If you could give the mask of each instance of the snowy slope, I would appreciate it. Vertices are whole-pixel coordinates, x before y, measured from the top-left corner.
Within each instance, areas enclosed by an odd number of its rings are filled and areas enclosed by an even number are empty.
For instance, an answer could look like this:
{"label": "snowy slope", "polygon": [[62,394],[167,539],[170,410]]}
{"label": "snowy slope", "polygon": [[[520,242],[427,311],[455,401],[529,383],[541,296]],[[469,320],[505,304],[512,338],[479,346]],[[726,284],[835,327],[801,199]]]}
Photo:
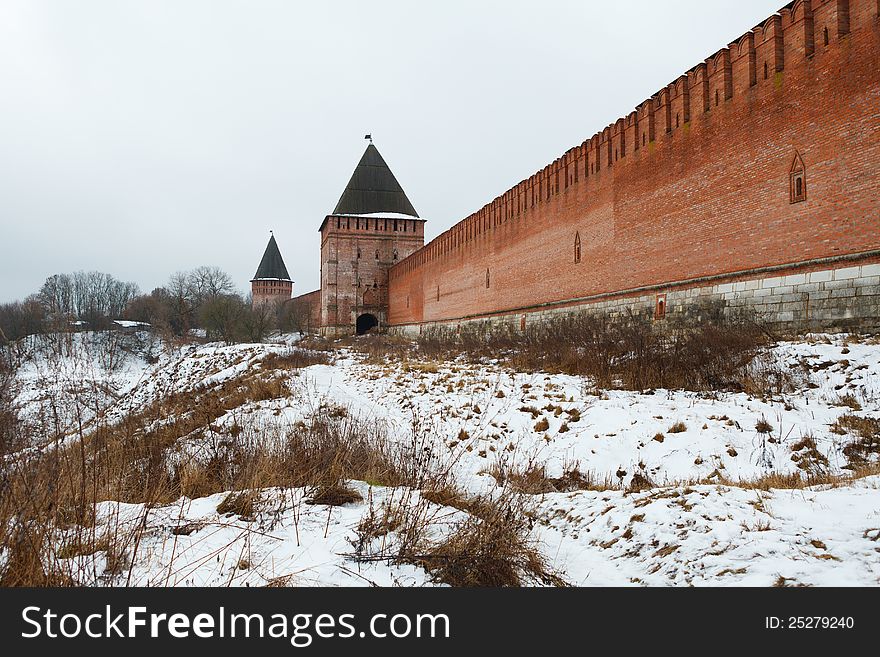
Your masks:
{"label": "snowy slope", "polygon": [[[742,393],[716,392],[596,390],[584,377],[515,372],[490,364],[402,362],[372,363],[355,351],[340,349],[331,364],[284,371],[289,397],[246,403],[213,423],[220,431],[246,420],[255,431],[290,426],[324,406],[342,407],[353,421],[378,426],[390,441],[410,441],[414,431],[426,434],[463,489],[477,495],[497,490],[497,474],[537,465],[553,478],[574,466],[616,489],[533,495],[535,534],[547,559],[575,585],[771,585],[775,583],[823,585],[878,585],[880,576],[880,476],[868,477],[834,487],[760,491],[728,484],[776,473],[846,473],[843,448],[855,437],[834,427],[843,414],[880,419],[880,344],[816,335],[814,339],[775,345],[762,357],[791,371],[797,388],[759,398]],[[127,550],[134,564],[124,583],[105,572],[105,553],[76,558],[83,584],[214,585],[314,584],[323,585],[427,585],[431,580],[421,568],[376,562],[363,565],[351,557],[355,528],[370,507],[365,501],[337,507],[303,505],[303,490],[266,489],[256,520],[222,516],[215,511],[225,493],[157,508],[103,502],[98,511],[98,531],[119,516],[147,528],[140,542]],[[154,364],[133,358],[110,372],[93,358],[77,359],[58,368],[36,359],[22,371],[20,401],[24,414],[40,417],[46,400],[58,393],[76,396],[71,380],[110,391],[95,403],[95,409],[112,422],[172,393],[217,385],[253,371],[271,353],[285,354],[291,345],[190,346],[162,351]],[[365,499],[381,500],[400,491],[352,483]],[[639,492],[624,492],[636,475],[652,484]],[[438,507],[439,527],[462,511]],[[815,440],[816,453],[806,459],[803,438]],[[760,420],[770,424],[770,431],[758,431]]]}

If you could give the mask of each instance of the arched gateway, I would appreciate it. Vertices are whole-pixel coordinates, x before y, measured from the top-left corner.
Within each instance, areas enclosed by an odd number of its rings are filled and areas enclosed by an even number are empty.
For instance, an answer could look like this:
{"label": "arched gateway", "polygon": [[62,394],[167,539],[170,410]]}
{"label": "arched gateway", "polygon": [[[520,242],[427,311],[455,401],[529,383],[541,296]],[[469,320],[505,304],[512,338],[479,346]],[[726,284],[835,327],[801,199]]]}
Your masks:
{"label": "arched gateway", "polygon": [[356,335],[364,335],[379,325],[378,319],[372,314],[366,313],[357,317],[356,324]]}

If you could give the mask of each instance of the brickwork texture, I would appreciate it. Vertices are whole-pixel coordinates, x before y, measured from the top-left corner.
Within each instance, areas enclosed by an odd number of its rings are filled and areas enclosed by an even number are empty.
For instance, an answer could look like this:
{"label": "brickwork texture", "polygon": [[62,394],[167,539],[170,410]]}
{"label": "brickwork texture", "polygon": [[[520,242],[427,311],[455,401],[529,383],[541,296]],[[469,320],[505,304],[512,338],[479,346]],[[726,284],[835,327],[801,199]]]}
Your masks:
{"label": "brickwork texture", "polygon": [[[655,314],[662,298],[662,316],[695,307],[693,299],[710,299],[728,308],[749,305],[777,324],[795,327],[866,326],[877,323],[880,234],[880,1],[868,0],[797,0],[644,101],[634,110],[500,196],[423,247],[416,233],[350,239],[359,229],[322,229],[322,324],[351,325],[352,314],[372,306],[390,326],[406,327],[504,317],[511,322],[586,305],[612,312],[619,306],[642,307]],[[366,292],[375,284],[380,293],[371,300]],[[343,285],[364,292],[339,294]],[[379,250],[381,267],[373,268]]]}

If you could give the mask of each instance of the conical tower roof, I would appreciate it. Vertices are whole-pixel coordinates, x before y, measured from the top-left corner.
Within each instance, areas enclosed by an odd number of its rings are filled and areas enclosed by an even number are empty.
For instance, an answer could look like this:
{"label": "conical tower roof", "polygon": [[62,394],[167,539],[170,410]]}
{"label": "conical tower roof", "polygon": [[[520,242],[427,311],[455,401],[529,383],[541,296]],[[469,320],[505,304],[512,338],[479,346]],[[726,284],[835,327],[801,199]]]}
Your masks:
{"label": "conical tower roof", "polygon": [[379,213],[397,213],[418,218],[417,213],[377,148],[371,142],[364,153],[332,214],[337,215],[361,215]]}
{"label": "conical tower roof", "polygon": [[269,279],[291,280],[273,234],[266,248],[256,273],[252,280]]}

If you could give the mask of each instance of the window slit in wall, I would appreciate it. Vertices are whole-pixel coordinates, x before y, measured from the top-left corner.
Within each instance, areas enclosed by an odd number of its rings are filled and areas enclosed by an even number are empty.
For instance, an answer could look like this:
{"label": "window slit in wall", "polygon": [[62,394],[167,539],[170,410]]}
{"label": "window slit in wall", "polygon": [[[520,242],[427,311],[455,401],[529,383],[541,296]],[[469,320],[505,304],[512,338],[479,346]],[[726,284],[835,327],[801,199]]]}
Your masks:
{"label": "window slit in wall", "polygon": [[823,30],[823,42],[825,46],[829,45],[829,31],[827,27],[826,26]]}
{"label": "window slit in wall", "polygon": [[490,286],[490,272],[488,268],[486,269],[485,282],[485,287],[488,289]]}
{"label": "window slit in wall", "polygon": [[804,162],[800,154],[796,152],[790,171],[790,203],[794,204],[805,201],[807,191],[806,187],[805,166]]}
{"label": "window slit in wall", "polygon": [[768,79],[768,64],[766,61],[764,64],[764,78],[765,80]]}
{"label": "window slit in wall", "polygon": [[579,264],[581,261],[581,242],[579,232],[576,232],[574,246],[574,260],[575,264]]}

